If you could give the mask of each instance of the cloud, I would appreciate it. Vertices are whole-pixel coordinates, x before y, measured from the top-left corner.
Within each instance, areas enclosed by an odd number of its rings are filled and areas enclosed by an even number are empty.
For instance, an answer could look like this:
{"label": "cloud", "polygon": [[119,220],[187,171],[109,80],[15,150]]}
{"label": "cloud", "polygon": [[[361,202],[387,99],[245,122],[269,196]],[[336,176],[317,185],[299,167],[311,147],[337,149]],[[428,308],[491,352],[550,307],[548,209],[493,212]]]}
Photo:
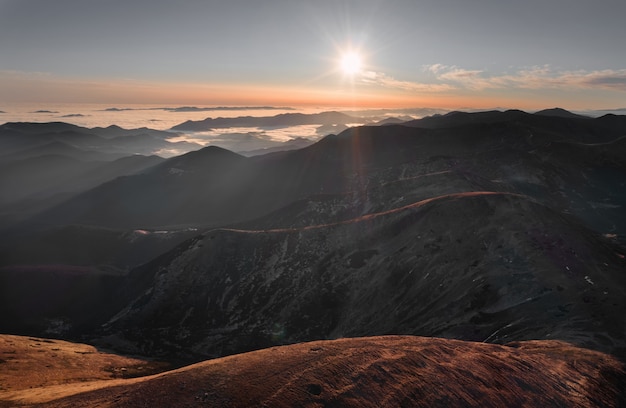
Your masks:
{"label": "cloud", "polygon": [[490,86],[488,79],[484,77],[483,71],[479,70],[469,70],[456,67],[456,66],[445,69],[445,67],[441,66],[434,72],[438,81],[442,81],[446,83],[450,83],[456,85],[461,84],[466,88],[473,90],[479,90],[489,88]]}
{"label": "cloud", "polygon": [[450,91],[455,88],[447,84],[440,84],[422,83],[398,80],[383,73],[372,71],[365,71],[361,73],[360,80],[362,83],[378,85],[382,87],[399,89],[408,91],[431,92],[439,92]]}
{"label": "cloud", "polygon": [[546,88],[561,89],[604,89],[622,91],[626,91],[626,69],[615,70],[577,71],[555,71],[548,66],[538,66],[522,69],[515,72],[495,75],[479,70],[469,70],[453,66],[447,66],[439,64],[424,67],[426,71],[434,75],[438,83],[445,83],[451,85],[456,89],[482,90],[495,89],[508,89],[512,88],[523,89],[542,89]]}
{"label": "cloud", "polygon": [[622,91],[626,91],[626,69],[622,70],[609,70],[597,71],[583,75],[579,75],[577,79],[580,81],[581,86],[598,87]]}
{"label": "cloud", "polygon": [[380,72],[370,71],[363,72],[359,78],[362,83],[409,91],[438,93],[464,90],[479,91],[505,89],[558,89],[563,90],[586,89],[597,89],[619,91],[626,91],[626,69],[615,70],[577,71],[560,71],[554,70],[549,66],[537,66],[521,69],[512,73],[492,74],[483,70],[469,69],[441,64],[424,65],[423,70],[428,76],[428,81],[407,81],[399,80]]}

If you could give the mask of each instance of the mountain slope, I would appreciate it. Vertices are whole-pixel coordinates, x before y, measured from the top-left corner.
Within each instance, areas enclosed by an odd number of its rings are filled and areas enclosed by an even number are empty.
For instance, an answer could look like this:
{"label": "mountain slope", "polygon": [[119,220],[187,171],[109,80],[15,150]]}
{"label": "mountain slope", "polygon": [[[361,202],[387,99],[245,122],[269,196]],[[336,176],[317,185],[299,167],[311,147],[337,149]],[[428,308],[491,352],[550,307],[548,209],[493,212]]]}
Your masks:
{"label": "mountain slope", "polygon": [[203,149],[170,159],[141,174],[116,178],[82,194],[36,217],[34,223],[70,224],[76,223],[124,229],[159,227],[181,224],[194,224],[206,217],[228,219],[228,214],[237,204],[231,205],[232,195],[236,193],[238,174],[245,163],[245,158],[234,153],[215,147],[208,147]]}
{"label": "mountain slope", "polygon": [[84,161],[108,161],[117,159],[119,155],[112,155],[80,149],[66,143],[58,141],[54,141],[43,145],[18,151],[11,154],[0,156],[0,162],[14,161],[49,155],[58,155]]}
{"label": "mountain slope", "polygon": [[386,334],[413,334],[495,342],[543,338],[567,340],[595,349],[624,352],[626,330],[620,311],[626,307],[624,261],[612,246],[572,221],[522,196],[487,192],[446,195],[393,210],[331,225],[279,230],[212,230],[131,273],[120,297],[121,310],[104,329],[106,347],[118,347],[117,338],[138,348],[130,350],[149,354],[219,356],[280,344],[328,338]]}
{"label": "mountain slope", "polygon": [[377,407],[386,406],[441,407],[544,407],[548,406],[617,407],[625,405],[626,375],[623,364],[610,356],[578,348],[557,341],[534,341],[501,346],[430,338],[388,336],[315,342],[274,348],[205,362],[145,378],[67,384],[64,388],[45,386],[5,394],[4,401],[15,406],[44,402],[49,407],[86,406],[143,406],[160,407],[183,406],[221,406],[238,407],[261,406],[283,407],[304,406]]}
{"label": "mountain slope", "polygon": [[[610,221],[616,217],[615,210],[625,203],[621,193],[615,194],[615,182],[601,183],[604,174],[617,181],[626,171],[625,161],[610,150],[622,144],[617,136],[626,129],[626,123],[612,118],[584,119],[558,118],[527,114],[519,110],[478,114],[452,114],[415,122],[415,127],[393,125],[378,127],[360,127],[347,130],[338,135],[330,135],[313,145],[296,151],[282,152],[240,160],[220,161],[215,150],[203,149],[199,155],[208,167],[188,171],[180,168],[174,158],[162,165],[168,171],[121,179],[91,191],[40,216],[35,222],[84,223],[117,228],[147,228],[169,225],[219,226],[251,220],[315,195],[358,193],[405,178],[409,174],[417,175],[446,170],[466,187],[457,191],[490,190],[528,194],[555,208],[581,215],[591,208],[578,198],[563,199],[589,180],[594,180],[593,197],[584,197],[589,202],[606,202],[603,207],[590,209],[600,215],[588,218],[598,219],[597,231],[621,234],[626,230],[625,220],[618,215],[614,229]],[[577,149],[585,161],[585,168],[572,161],[565,143],[578,143]],[[403,192],[397,191],[398,196],[379,197],[383,204],[400,199]],[[603,156],[597,163],[584,158],[587,153]],[[430,120],[442,123],[428,129],[421,127]],[[458,124],[457,116],[470,120],[471,124]],[[181,156],[182,160],[190,160],[195,154]],[[598,143],[611,143],[603,147]]]}
{"label": "mountain slope", "polygon": [[106,387],[112,385],[118,379],[149,375],[170,368],[169,364],[143,359],[120,356],[102,351],[86,344],[74,343],[54,339],[29,337],[0,334],[0,381],[0,407],[15,407],[24,404],[30,405],[60,398],[93,388],[93,383],[104,383]]}
{"label": "mountain slope", "polygon": [[119,228],[146,228],[158,226],[187,224],[198,225],[220,225],[256,218],[304,197],[321,192],[341,192],[352,189],[353,172],[368,172],[363,166],[376,168],[406,159],[422,142],[411,136],[416,130],[403,128],[385,138],[374,137],[375,133],[366,128],[359,133],[363,143],[358,152],[353,152],[349,136],[327,140],[319,146],[314,145],[304,149],[247,159],[216,147],[209,147],[166,161],[150,173],[118,179],[92,190],[37,217],[36,222],[71,223],[84,223]]}
{"label": "mountain slope", "polygon": [[43,198],[59,193],[76,192],[93,188],[104,182],[112,180],[117,177],[134,174],[160,163],[163,159],[157,156],[144,156],[138,155],[130,156],[111,161],[89,161],[77,159],[63,155],[50,154],[27,158],[13,161],[0,165],[0,189],[2,193],[0,197],[0,203],[20,201],[31,196]]}
{"label": "mountain slope", "polygon": [[[0,226],[4,227],[13,225],[38,213],[61,203],[83,191],[91,189],[105,182],[111,181],[118,177],[140,173],[164,160],[157,156],[145,156],[137,155],[126,157],[112,161],[84,161],[61,155],[45,155],[17,160],[6,163],[0,163]],[[25,231],[21,228],[19,232],[14,231],[10,233],[14,238]]]}

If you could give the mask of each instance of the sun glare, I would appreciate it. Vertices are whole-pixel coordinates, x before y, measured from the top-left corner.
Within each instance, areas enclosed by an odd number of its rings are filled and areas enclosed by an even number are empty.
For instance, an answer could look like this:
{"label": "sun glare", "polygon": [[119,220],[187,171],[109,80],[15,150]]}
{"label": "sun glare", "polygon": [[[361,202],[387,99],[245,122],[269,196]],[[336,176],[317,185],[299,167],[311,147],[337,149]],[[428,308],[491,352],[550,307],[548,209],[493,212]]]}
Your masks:
{"label": "sun glare", "polygon": [[362,60],[359,54],[355,52],[346,52],[341,56],[340,65],[341,70],[344,74],[352,76],[359,73],[362,67]]}

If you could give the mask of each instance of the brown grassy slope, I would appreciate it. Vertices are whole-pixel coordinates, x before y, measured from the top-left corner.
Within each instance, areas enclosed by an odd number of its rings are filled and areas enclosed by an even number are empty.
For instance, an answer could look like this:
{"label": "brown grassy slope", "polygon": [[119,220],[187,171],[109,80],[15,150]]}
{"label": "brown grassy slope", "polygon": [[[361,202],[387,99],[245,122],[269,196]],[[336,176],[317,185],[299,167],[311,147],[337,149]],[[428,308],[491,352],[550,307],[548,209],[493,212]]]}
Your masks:
{"label": "brown grassy slope", "polygon": [[44,406],[57,407],[84,406],[115,407],[176,407],[214,406],[235,407],[259,406],[274,407],[336,407],[340,406],[369,407],[400,406],[436,407],[465,406],[498,407],[596,406],[615,407],[625,405],[626,372],[623,364],[609,355],[578,348],[559,341],[533,341],[516,343],[509,346],[409,336],[384,336],[376,337],[320,341],[273,348],[212,360],[150,377],[113,381],[112,386],[47,402]]}
{"label": "brown grassy slope", "polygon": [[166,370],[167,364],[101,352],[92,346],[64,341],[11,335],[0,335],[0,407],[16,405],[9,401],[24,399],[28,401],[45,401],[93,388],[95,382],[105,380],[104,385],[109,386],[112,379],[143,376]]}

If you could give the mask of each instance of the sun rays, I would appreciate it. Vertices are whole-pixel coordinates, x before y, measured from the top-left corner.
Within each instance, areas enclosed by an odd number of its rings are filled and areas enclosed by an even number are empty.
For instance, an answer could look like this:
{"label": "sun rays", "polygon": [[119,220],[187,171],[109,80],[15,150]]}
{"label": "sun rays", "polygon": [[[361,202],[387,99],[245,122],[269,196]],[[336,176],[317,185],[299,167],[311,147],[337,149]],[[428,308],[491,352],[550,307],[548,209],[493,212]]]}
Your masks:
{"label": "sun rays", "polygon": [[342,73],[347,76],[354,76],[360,74],[362,69],[362,58],[360,54],[356,51],[349,51],[342,54],[339,61],[339,67]]}

